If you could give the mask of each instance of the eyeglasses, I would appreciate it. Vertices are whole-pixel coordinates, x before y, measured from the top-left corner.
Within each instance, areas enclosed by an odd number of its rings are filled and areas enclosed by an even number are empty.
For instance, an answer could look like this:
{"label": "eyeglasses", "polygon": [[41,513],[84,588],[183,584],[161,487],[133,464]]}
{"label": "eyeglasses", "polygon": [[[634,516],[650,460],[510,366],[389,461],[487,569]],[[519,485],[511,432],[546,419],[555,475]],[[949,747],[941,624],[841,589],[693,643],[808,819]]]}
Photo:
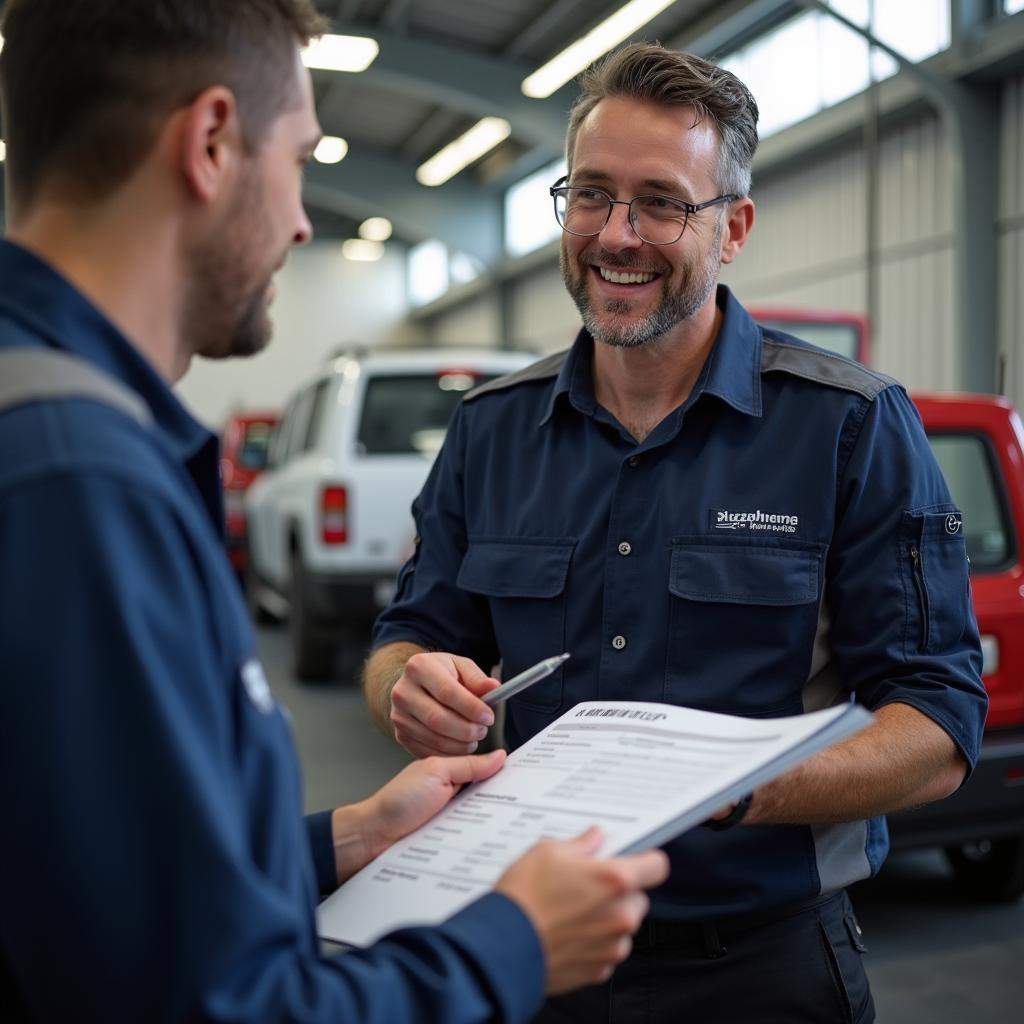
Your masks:
{"label": "eyeglasses", "polygon": [[651,244],[667,245],[678,241],[684,232],[689,216],[707,208],[740,199],[738,195],[726,194],[698,204],[658,195],[637,196],[629,201],[615,200],[599,189],[564,185],[568,177],[561,177],[549,190],[554,202],[555,216],[560,226],[568,233],[579,236],[594,236],[601,232],[610,219],[614,205],[627,205],[629,224],[640,239]]}

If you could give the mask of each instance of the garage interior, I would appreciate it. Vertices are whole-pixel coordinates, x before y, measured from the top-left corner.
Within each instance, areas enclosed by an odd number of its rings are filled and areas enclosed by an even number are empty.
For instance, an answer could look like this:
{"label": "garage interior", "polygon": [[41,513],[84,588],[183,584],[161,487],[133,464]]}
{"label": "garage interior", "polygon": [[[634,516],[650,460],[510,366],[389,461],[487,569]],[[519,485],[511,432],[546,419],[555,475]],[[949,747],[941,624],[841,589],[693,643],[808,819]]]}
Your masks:
{"label": "garage interior", "polygon": [[[1024,408],[1024,0],[678,0],[665,4],[626,36],[696,53],[735,70],[759,99],[762,132],[751,193],[759,214],[751,242],[722,278],[744,304],[773,309],[835,311],[865,325],[869,364],[917,391],[997,393]],[[217,432],[230,416],[252,409],[278,409],[338,353],[396,349],[494,349],[549,354],[566,348],[578,328],[578,316],[558,270],[559,234],[546,188],[563,174],[565,117],[576,92],[572,77],[532,97],[525,82],[570,43],[599,27],[623,4],[598,0],[317,0],[336,34],[373,40],[376,50],[364,70],[349,73],[310,65],[324,142],[305,174],[304,199],[316,235],[278,274],[272,346],[251,361],[196,362],[177,390],[198,418]],[[880,876],[853,891],[870,950],[867,962],[881,1021],[1000,1024],[1017,1018],[1024,996],[1024,902],[986,905],[963,898],[937,850],[895,854]],[[357,682],[366,636],[353,637],[327,679],[301,683],[292,670],[286,624],[265,621],[258,628],[260,651],[272,690],[291,712],[305,774],[308,811],[362,798],[407,762],[407,755],[372,726]],[[485,148],[442,182],[430,184],[432,159],[454,143],[472,149],[474,131]]]}

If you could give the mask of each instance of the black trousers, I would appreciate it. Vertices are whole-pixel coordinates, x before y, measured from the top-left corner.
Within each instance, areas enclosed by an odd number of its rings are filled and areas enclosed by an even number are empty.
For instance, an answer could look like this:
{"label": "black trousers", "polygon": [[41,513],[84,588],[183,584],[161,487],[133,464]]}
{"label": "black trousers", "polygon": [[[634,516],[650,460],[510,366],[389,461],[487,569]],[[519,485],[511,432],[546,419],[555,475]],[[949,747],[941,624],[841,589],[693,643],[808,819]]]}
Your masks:
{"label": "black trousers", "polygon": [[871,1024],[876,1015],[861,957],[866,947],[847,895],[842,892],[774,914],[751,915],[702,924],[647,921],[637,936],[631,957],[619,967],[609,982],[549,999],[533,1024],[819,1024]]}

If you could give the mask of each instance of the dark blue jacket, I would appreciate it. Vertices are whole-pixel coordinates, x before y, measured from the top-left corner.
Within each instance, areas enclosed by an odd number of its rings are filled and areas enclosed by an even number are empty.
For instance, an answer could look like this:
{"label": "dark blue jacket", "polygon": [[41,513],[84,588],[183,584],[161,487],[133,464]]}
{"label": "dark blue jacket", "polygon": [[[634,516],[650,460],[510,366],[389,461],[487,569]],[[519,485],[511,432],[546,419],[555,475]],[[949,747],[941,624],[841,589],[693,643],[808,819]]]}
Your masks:
{"label": "dark blue jacket", "polygon": [[409,929],[368,949],[331,959],[321,957],[313,923],[318,892],[335,885],[328,813],[303,822],[300,773],[287,720],[266,689],[243,604],[222,549],[217,441],[191,418],[146,361],[86,299],[44,264],[17,246],[0,241],[0,347],[44,346],[77,354],[140,395],[155,421],[148,430],[110,406],[83,399],[33,402],[0,414],[0,1021],[147,1021],[459,1022],[527,1019],[542,999],[543,961],[536,934],[516,904],[493,893],[437,929]]}
{"label": "dark blue jacket", "polygon": [[[420,543],[402,572],[396,599],[377,621],[375,645],[405,640],[471,657],[487,669],[501,660],[506,679],[538,660],[567,650],[573,656],[556,674],[509,701],[506,732],[515,746],[582,699],[645,699],[755,717],[794,714],[854,698],[873,710],[895,701],[916,707],[947,731],[970,765],[976,760],[986,709],[977,629],[971,605],[963,529],[946,529],[953,506],[914,407],[896,381],[781,334],[761,330],[724,287],[719,289],[721,331],[689,399],[639,443],[595,400],[591,368],[593,340],[584,331],[571,349],[469,394],[454,416],[445,444],[414,509]],[[836,890],[877,870],[888,848],[884,819],[829,827],[750,827],[718,833],[699,828],[669,844],[673,875],[654,898],[655,914],[693,918],[755,910]]]}

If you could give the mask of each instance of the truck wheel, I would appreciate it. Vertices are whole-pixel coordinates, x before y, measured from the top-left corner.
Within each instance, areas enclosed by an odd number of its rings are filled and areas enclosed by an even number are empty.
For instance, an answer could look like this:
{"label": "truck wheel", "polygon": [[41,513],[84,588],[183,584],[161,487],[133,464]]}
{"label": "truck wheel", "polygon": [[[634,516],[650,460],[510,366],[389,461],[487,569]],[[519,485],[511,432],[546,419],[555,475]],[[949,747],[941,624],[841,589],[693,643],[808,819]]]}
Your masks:
{"label": "truck wheel", "polygon": [[953,869],[958,887],[971,898],[991,902],[1008,902],[1016,899],[1024,893],[1024,835],[994,839],[981,839],[946,849],[945,854]]}
{"label": "truck wheel", "polygon": [[250,557],[247,561],[242,577],[242,589],[252,621],[259,625],[268,625],[280,622],[261,602],[259,595],[260,585]]}
{"label": "truck wheel", "polygon": [[328,679],[332,673],[336,644],[324,637],[323,628],[312,614],[309,605],[305,573],[299,552],[292,554],[289,620],[289,630],[292,652],[294,674],[300,681],[312,681]]}

